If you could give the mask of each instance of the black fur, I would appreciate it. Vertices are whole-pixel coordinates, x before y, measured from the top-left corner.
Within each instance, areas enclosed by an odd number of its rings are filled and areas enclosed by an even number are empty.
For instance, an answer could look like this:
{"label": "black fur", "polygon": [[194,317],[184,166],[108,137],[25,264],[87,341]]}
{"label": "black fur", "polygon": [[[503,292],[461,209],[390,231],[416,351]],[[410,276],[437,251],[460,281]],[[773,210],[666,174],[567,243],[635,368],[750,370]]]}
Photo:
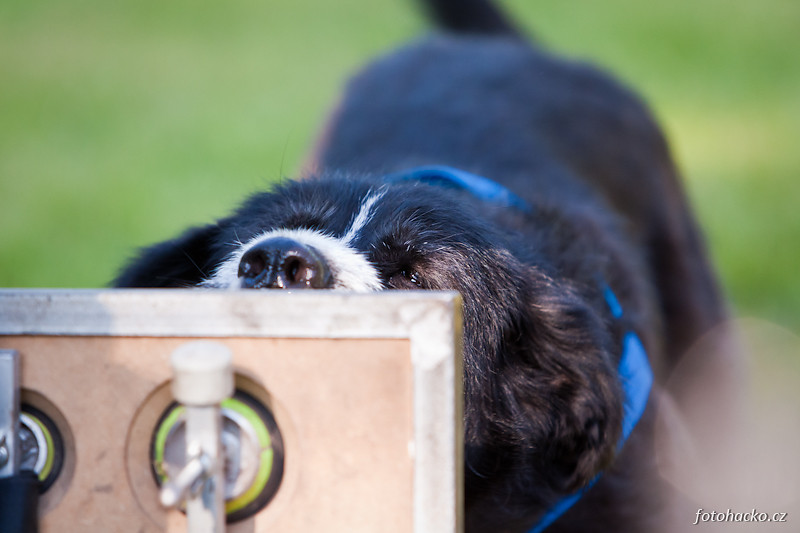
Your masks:
{"label": "black fur", "polygon": [[[283,184],[247,200],[232,216],[146,250],[117,278],[115,286],[191,286],[203,281],[241,243],[269,228],[311,228],[341,237],[366,194],[388,173],[423,164],[446,164],[492,178],[513,190],[534,207],[531,215],[486,204],[463,192],[417,183],[393,183],[377,205],[374,216],[352,245],[370,258],[387,288],[456,289],[464,296],[466,526],[468,531],[526,531],[556,499],[583,486],[603,471],[601,480],[551,531],[653,531],[669,512],[652,456],[652,405],[621,453],[616,451],[622,420],[622,394],[616,370],[621,352],[620,334],[633,328],[643,340],[659,377],[670,368],[687,345],[724,316],[723,306],[662,135],[644,106],[629,92],[595,68],[561,59],[525,43],[491,5],[476,1],[460,12],[458,2],[436,1],[431,8],[450,30],[471,33],[430,37],[380,59],[353,80],[320,141],[312,161],[318,170],[306,179]],[[624,324],[612,318],[601,293],[604,282],[612,287],[626,311]]]}
{"label": "black fur", "polygon": [[459,33],[482,34],[490,35],[495,34],[507,36],[519,33],[514,25],[509,21],[505,15],[488,2],[484,0],[427,0],[421,3],[441,29]]}

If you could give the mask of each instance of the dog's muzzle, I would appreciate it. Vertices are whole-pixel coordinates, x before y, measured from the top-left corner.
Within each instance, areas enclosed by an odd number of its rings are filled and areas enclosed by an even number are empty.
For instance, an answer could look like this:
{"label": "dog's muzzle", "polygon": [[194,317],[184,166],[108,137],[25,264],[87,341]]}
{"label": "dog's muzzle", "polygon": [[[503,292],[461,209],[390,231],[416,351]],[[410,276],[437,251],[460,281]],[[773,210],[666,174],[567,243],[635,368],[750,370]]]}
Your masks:
{"label": "dog's muzzle", "polygon": [[275,237],[260,242],[245,252],[240,261],[238,269],[238,276],[242,288],[272,288],[277,289],[330,288],[332,284],[330,270],[321,255],[311,247],[286,237]]}

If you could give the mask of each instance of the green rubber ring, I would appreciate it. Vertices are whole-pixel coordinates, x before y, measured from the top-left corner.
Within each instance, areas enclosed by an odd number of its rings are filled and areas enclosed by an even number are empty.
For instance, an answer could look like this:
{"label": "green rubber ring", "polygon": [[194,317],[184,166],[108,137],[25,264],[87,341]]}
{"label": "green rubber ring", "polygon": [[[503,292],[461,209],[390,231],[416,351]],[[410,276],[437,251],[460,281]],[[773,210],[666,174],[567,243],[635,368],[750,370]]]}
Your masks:
{"label": "green rubber ring", "polygon": [[245,507],[257,499],[268,483],[273,468],[274,456],[271,438],[266,424],[255,410],[244,402],[235,398],[231,398],[222,402],[222,407],[236,412],[241,415],[250,423],[256,434],[261,451],[260,465],[255,479],[249,488],[240,496],[226,502],[226,512],[230,514]]}
{"label": "green rubber ring", "polygon": [[[245,402],[235,398],[228,398],[221,403],[222,408],[229,409],[241,415],[252,427],[257,437],[259,446],[261,450],[259,468],[252,484],[242,495],[226,502],[226,513],[230,514],[243,508],[255,501],[265,488],[271,476],[274,462],[274,451],[272,447],[272,441],[268,428],[258,412]],[[180,422],[185,411],[185,406],[176,406],[166,415],[158,427],[154,439],[154,455],[153,460],[157,476],[162,483],[168,478],[163,466],[166,442],[170,432]]]}
{"label": "green rubber ring", "polygon": [[45,463],[41,471],[37,475],[38,479],[43,482],[45,481],[50,474],[53,468],[55,453],[54,441],[51,433],[48,427],[36,416],[26,410],[25,415],[38,426],[45,438],[47,449],[47,453]]}
{"label": "green rubber ring", "polygon": [[166,441],[170,431],[178,424],[180,418],[185,411],[185,407],[181,406],[177,406],[170,411],[160,424],[155,435],[154,452],[154,466],[159,479],[163,483],[167,478],[167,474],[163,466]]}

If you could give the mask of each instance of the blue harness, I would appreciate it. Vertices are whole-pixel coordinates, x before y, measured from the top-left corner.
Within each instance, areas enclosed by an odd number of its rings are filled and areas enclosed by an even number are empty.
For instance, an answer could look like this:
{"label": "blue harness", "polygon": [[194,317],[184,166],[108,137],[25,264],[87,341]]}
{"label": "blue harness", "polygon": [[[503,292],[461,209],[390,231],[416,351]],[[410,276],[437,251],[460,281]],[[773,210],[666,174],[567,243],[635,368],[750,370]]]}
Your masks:
{"label": "blue harness", "polygon": [[[492,180],[463,171],[445,166],[424,166],[389,175],[384,179],[388,182],[418,181],[437,186],[463,190],[484,201],[505,207],[514,208],[526,214],[534,212],[530,205],[507,188]],[[631,330],[624,334],[622,343],[623,351],[618,367],[619,376],[625,395],[622,434],[616,448],[621,450],[646,408],[653,381],[653,375],[644,346],[636,333]],[[553,505],[528,532],[540,533],[570,508],[595,484],[602,474],[598,474],[594,479],[581,489],[564,497]],[[606,285],[604,289],[604,297],[613,317],[619,320],[623,315],[623,310],[614,292]]]}
{"label": "blue harness", "polygon": [[385,176],[384,180],[388,182],[417,181],[447,188],[465,190],[478,199],[504,207],[514,208],[525,213],[531,213],[532,209],[529,204],[505,187],[492,180],[447,166],[423,166]]}

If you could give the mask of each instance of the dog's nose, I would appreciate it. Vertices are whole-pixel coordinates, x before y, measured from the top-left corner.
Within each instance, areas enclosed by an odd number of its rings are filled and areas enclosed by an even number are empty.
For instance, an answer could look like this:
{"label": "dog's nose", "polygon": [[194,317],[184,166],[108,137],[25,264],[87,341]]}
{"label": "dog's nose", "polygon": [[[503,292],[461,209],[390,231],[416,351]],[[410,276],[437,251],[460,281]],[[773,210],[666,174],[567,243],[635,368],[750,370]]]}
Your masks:
{"label": "dog's nose", "polygon": [[243,255],[239,265],[238,274],[242,288],[279,288],[288,289],[311,288],[327,288],[331,286],[330,272],[324,260],[316,250],[297,241],[284,237],[275,237],[261,242],[251,248]]}

